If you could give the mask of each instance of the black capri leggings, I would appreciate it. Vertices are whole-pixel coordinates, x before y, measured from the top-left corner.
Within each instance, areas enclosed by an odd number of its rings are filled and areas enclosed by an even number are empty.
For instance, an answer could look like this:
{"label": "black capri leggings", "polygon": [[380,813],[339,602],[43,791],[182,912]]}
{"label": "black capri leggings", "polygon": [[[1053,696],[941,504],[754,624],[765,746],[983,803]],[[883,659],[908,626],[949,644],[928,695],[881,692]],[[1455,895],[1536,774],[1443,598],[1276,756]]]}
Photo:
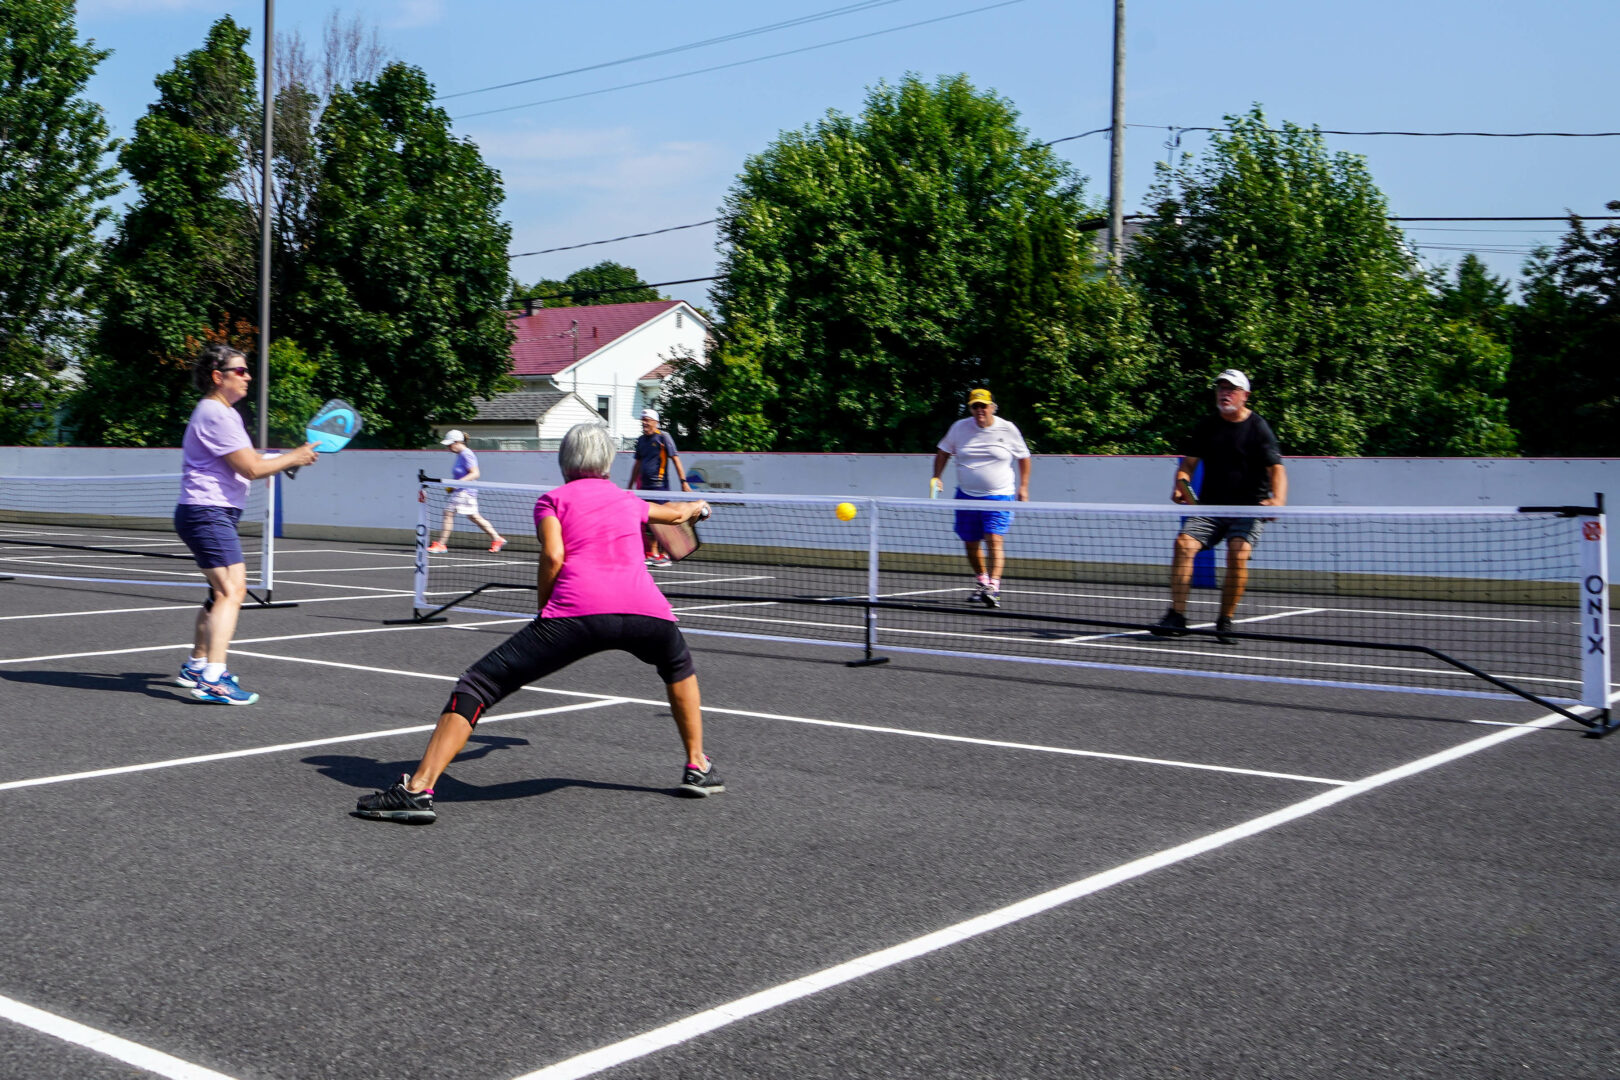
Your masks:
{"label": "black capri leggings", "polygon": [[524,685],[555,672],[584,657],[608,650],[625,650],[646,664],[655,665],[664,683],[674,684],[696,673],[690,651],[676,623],[647,615],[602,614],[561,618],[536,618],[464,672],[443,711],[457,713],[475,724],[484,711]]}

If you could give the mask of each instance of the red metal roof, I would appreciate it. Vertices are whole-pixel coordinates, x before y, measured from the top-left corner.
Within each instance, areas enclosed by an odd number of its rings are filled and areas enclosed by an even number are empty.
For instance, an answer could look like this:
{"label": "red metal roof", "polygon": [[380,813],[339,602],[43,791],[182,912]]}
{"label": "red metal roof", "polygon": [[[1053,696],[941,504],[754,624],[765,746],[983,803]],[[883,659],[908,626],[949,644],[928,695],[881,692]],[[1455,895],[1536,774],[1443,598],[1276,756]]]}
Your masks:
{"label": "red metal roof", "polygon": [[[516,339],[511,350],[513,374],[519,376],[554,375],[681,303],[677,300],[661,301],[541,309],[530,315],[517,314],[511,317]],[[577,340],[572,324],[577,320]]]}

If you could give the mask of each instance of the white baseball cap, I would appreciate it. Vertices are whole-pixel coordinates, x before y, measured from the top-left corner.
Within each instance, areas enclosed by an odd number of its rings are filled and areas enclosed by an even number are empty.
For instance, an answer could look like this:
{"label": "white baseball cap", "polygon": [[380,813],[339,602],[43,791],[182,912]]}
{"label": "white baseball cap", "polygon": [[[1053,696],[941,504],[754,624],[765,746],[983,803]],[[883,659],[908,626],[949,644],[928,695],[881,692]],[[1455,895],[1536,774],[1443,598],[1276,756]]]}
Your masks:
{"label": "white baseball cap", "polygon": [[1224,381],[1230,383],[1235,387],[1244,391],[1250,391],[1250,382],[1244,373],[1236,369],[1227,369],[1216,376],[1214,381],[1218,383]]}
{"label": "white baseball cap", "polygon": [[465,442],[467,437],[465,433],[458,429],[450,429],[441,441],[441,445],[448,446],[457,442]]}
{"label": "white baseball cap", "polygon": [[658,413],[654,410],[649,408],[643,410],[640,415],[640,419],[657,421],[659,418]]}

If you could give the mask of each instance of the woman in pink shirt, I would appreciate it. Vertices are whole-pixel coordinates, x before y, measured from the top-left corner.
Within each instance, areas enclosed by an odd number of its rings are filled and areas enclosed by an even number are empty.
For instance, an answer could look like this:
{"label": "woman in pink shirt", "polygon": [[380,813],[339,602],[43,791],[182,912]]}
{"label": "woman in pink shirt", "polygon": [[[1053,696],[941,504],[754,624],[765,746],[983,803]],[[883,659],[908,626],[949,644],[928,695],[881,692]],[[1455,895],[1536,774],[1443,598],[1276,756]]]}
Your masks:
{"label": "woman in pink shirt", "polygon": [[699,689],[691,656],[671,608],[645,567],[641,527],[649,521],[674,524],[708,514],[706,501],[654,505],[616,487],[607,477],[617,449],[611,435],[601,424],[580,424],[566,433],[558,453],[565,484],[538,499],[534,514],[541,549],[537,584],[539,616],[461,675],[417,768],[387,789],[358,799],[357,816],[410,823],[433,822],[433,784],[466,744],[479,717],[507,695],[586,656],[609,650],[624,650],[658,669],[687,755],[680,793],[701,798],[725,790],[712,761],[704,754]]}

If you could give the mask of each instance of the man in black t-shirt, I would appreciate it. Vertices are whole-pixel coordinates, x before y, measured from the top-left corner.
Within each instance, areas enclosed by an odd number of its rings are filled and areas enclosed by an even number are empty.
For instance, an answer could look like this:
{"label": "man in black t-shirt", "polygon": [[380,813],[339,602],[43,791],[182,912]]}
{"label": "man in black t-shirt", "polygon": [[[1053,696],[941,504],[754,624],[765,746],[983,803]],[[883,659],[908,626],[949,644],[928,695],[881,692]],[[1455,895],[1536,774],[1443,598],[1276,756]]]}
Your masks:
{"label": "man in black t-shirt", "polygon": [[[1203,503],[1226,506],[1285,506],[1288,484],[1276,437],[1266,421],[1247,407],[1250,384],[1243,372],[1231,368],[1218,375],[1214,387],[1216,414],[1204,418],[1194,430],[1187,453],[1177,466],[1171,500],[1179,504]],[[1215,623],[1216,639],[1223,644],[1236,643],[1227,633],[1246,585],[1249,556],[1263,529],[1263,520],[1257,517],[1186,517],[1174,545],[1170,577],[1171,607],[1152,632],[1158,637],[1184,636],[1188,623],[1185,612],[1195,557],[1200,551],[1227,540],[1228,554],[1219,615]],[[1191,494],[1191,475],[1202,462],[1203,479],[1197,499]]]}

